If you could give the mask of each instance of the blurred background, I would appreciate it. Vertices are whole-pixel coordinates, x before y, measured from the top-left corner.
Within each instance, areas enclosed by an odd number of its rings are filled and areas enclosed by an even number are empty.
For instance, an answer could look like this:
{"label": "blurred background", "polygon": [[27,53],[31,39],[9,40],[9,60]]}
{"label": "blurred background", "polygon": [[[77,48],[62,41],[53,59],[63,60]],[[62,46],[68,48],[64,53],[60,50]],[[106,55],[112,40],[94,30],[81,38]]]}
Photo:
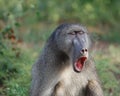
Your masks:
{"label": "blurred background", "polygon": [[0,0],[0,96],[29,96],[29,92],[31,79],[31,68],[34,63],[38,57],[43,47],[45,42],[49,36],[58,25],[62,23],[80,23],[86,26],[91,34],[92,34],[92,38],[94,50],[92,54],[95,60],[97,69],[102,83],[105,96],[120,96],[120,30],[120,0]]}

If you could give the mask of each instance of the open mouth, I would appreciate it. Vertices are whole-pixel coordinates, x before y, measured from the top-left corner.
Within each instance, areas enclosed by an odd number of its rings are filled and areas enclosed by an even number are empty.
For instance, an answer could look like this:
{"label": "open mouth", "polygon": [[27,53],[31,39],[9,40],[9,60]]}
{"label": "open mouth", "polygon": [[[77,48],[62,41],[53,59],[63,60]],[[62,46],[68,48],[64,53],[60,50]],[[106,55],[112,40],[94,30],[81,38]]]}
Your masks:
{"label": "open mouth", "polygon": [[75,71],[80,72],[83,68],[84,65],[87,58],[88,57],[81,57],[74,63],[74,67]]}

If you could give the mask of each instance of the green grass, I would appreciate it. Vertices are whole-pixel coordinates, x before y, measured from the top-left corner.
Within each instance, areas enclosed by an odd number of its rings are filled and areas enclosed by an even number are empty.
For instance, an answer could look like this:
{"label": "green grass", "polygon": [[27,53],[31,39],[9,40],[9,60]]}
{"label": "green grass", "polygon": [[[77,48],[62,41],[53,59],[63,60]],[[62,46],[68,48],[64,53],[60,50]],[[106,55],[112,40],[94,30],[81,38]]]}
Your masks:
{"label": "green grass", "polygon": [[119,53],[120,47],[120,46],[109,45],[109,46],[103,53],[103,49],[101,52],[97,52],[95,57],[96,63],[96,64],[100,78],[102,82],[103,87],[105,95],[106,96],[119,96],[120,94],[120,87],[119,89],[120,83],[120,69],[119,71],[120,67],[120,61],[119,56],[120,58],[120,51]]}

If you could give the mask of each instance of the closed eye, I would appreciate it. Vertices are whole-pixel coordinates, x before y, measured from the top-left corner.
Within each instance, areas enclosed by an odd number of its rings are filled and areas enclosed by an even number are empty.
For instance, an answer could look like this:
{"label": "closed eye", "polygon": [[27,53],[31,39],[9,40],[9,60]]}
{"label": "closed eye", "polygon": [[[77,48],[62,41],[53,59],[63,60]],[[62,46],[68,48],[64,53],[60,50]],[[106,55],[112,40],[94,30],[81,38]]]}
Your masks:
{"label": "closed eye", "polygon": [[81,35],[85,33],[84,31],[79,31],[78,33]]}
{"label": "closed eye", "polygon": [[71,32],[67,34],[71,35],[76,35],[76,33],[74,32]]}
{"label": "closed eye", "polygon": [[80,34],[81,35],[85,33],[85,32],[81,30],[82,31],[76,31],[70,32],[67,34],[74,35]]}

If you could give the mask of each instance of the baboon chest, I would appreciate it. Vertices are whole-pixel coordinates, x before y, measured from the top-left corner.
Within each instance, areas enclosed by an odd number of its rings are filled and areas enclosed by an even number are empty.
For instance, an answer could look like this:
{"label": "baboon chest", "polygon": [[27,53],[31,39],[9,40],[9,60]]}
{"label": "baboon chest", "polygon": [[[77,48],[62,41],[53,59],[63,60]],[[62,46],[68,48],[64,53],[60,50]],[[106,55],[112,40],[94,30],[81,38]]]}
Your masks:
{"label": "baboon chest", "polygon": [[67,68],[69,69],[65,69],[62,73],[60,77],[60,81],[59,82],[56,86],[56,93],[57,95],[55,96],[84,96],[85,86],[86,88],[87,82],[88,84],[87,78],[84,77],[82,73],[75,73],[74,70],[73,72],[71,68]]}

